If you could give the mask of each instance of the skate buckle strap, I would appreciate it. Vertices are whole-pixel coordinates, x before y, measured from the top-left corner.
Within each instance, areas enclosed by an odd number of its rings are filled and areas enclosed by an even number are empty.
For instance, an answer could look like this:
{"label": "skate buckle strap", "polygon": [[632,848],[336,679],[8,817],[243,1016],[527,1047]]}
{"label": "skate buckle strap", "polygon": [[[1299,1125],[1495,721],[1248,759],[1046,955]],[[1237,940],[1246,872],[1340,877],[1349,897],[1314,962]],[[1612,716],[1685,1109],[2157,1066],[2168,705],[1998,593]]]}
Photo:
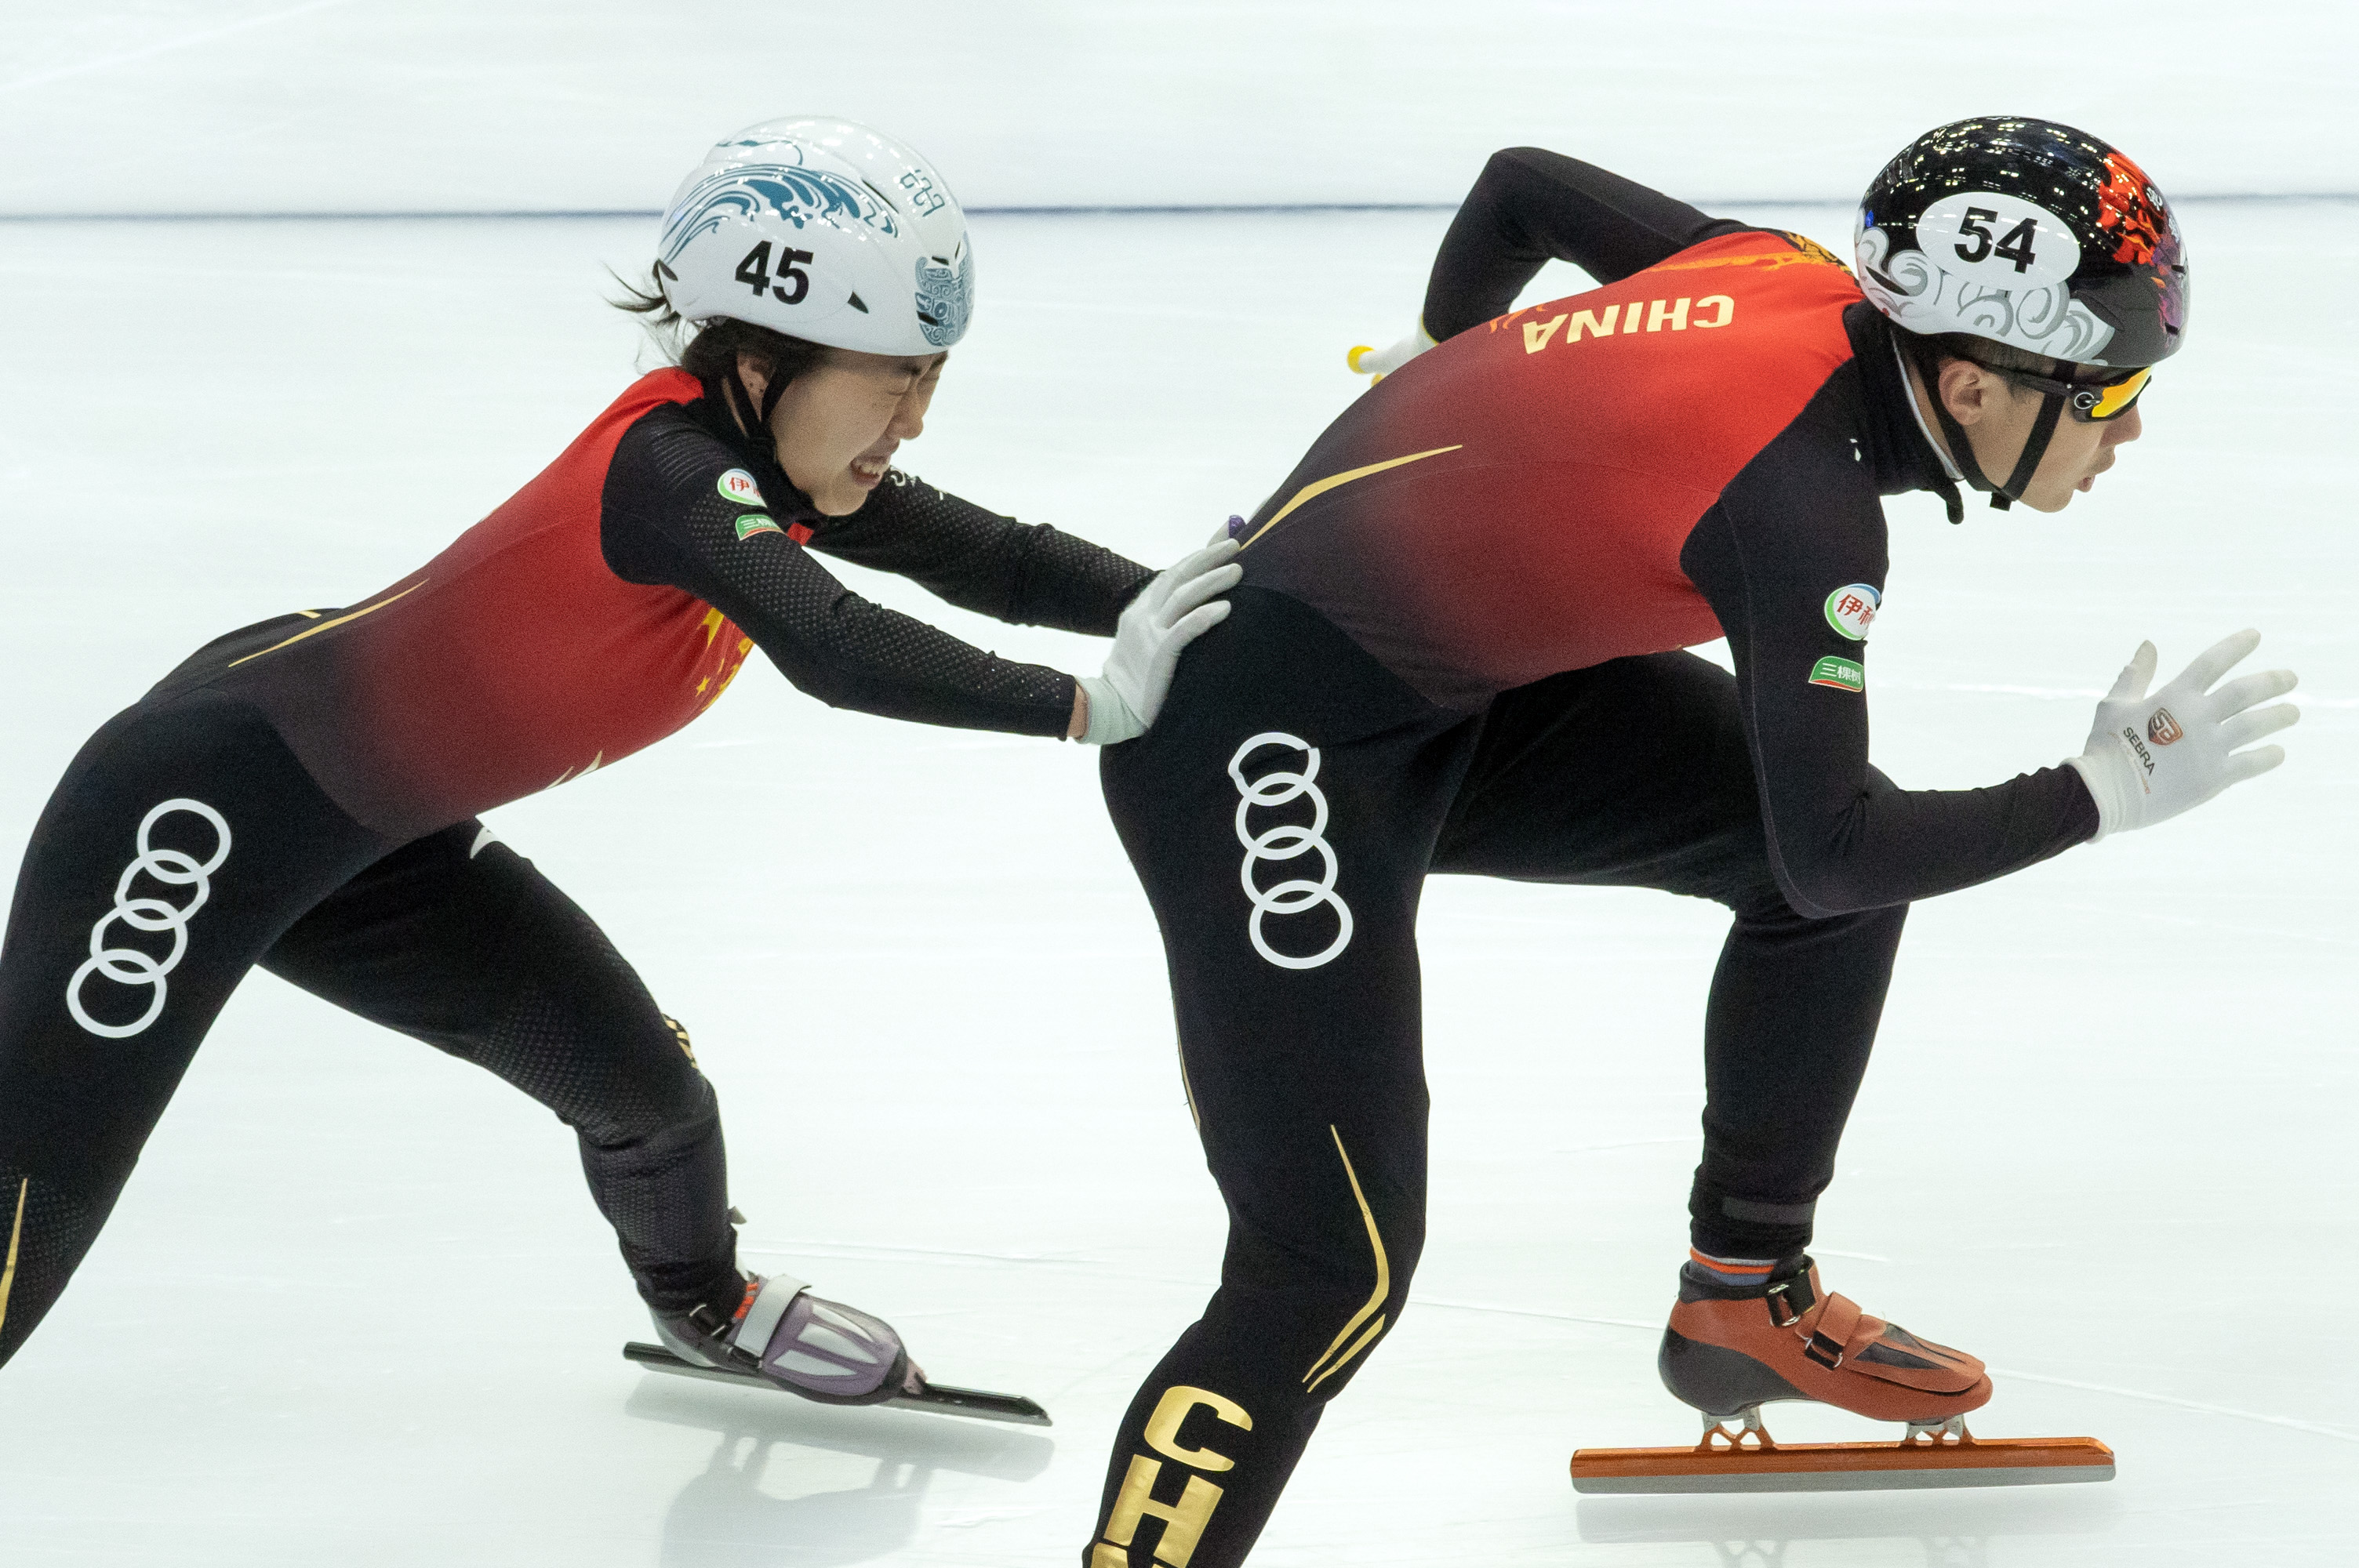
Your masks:
{"label": "skate buckle strap", "polygon": [[1835,1293],[1828,1298],[1825,1309],[1806,1343],[1804,1352],[1810,1359],[1832,1370],[1841,1368],[1845,1357],[1848,1341],[1863,1316],[1862,1310],[1846,1297]]}
{"label": "skate buckle strap", "polygon": [[757,1287],[756,1281],[746,1281],[734,1313],[723,1311],[709,1302],[699,1303],[683,1314],[682,1322],[715,1354],[727,1356],[733,1332],[746,1310]]}
{"label": "skate buckle strap", "polygon": [[1781,1329],[1795,1328],[1817,1303],[1810,1271],[1805,1271],[1768,1286],[1765,1297],[1773,1325]]}
{"label": "skate buckle strap", "polygon": [[778,1324],[784,1319],[795,1298],[809,1288],[805,1282],[781,1274],[766,1277],[743,1314],[732,1340],[732,1351],[759,1362],[766,1353]]}

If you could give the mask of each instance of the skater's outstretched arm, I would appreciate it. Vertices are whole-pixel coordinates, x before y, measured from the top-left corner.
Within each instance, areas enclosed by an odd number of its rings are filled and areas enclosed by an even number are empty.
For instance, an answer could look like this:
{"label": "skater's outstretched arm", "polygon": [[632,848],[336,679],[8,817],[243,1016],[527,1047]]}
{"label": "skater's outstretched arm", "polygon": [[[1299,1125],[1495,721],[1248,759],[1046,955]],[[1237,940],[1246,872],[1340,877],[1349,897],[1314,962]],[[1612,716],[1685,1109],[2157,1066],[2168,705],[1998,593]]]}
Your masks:
{"label": "skater's outstretched arm", "polygon": [[1510,310],[1516,296],[1549,258],[1565,261],[1582,268],[1601,285],[1617,281],[1714,235],[1742,231],[1747,225],[1710,217],[1691,206],[1574,158],[1535,147],[1515,147],[1495,153],[1462,204],[1442,243],[1431,271],[1422,317],[1425,330],[1438,342]]}
{"label": "skater's outstretched arm", "polygon": [[1076,713],[1075,677],[1051,668],[1001,659],[932,626],[865,600],[832,576],[786,529],[808,533],[825,519],[786,510],[798,498],[774,465],[764,464],[767,506],[733,498],[721,481],[733,470],[743,471],[747,457],[709,432],[684,410],[661,409],[636,423],[618,445],[604,487],[601,536],[608,566],[627,581],[672,585],[706,600],[736,623],[798,687],[832,706],[931,724],[1046,736],[1065,736]]}
{"label": "skater's outstretched arm", "polygon": [[1112,551],[1045,524],[1026,524],[987,510],[893,469],[856,513],[820,523],[810,547],[870,568],[907,576],[950,603],[1012,623],[1040,625],[1093,635],[1113,636],[1119,613],[1153,577],[1153,570]]}
{"label": "skater's outstretched arm", "polygon": [[[608,470],[602,501],[602,545],[608,568],[629,581],[675,586],[714,606],[743,630],[797,687],[832,705],[919,722],[1116,743],[1150,726],[1170,683],[1179,652],[1227,612],[1219,599],[1237,579],[1233,541],[1198,551],[1139,586],[1114,615],[1114,644],[1102,676],[1078,678],[1050,668],[1001,659],[924,622],[875,604],[845,588],[802,547],[829,522],[806,506],[775,463],[726,442],[680,407],[651,412],[623,436]],[[772,511],[771,496],[799,508]]]}
{"label": "skater's outstretched arm", "polygon": [[1989,788],[1951,791],[1897,790],[1869,764],[1867,632],[1882,600],[1886,563],[1886,530],[1876,495],[1846,442],[1822,433],[1807,416],[1756,459],[1700,521],[1681,554],[1680,566],[1707,599],[1729,638],[1774,873],[1796,912],[1815,918],[1909,902],[1965,887],[2027,866],[2095,836],[2100,819],[2090,792],[2070,766],[2049,767]]}

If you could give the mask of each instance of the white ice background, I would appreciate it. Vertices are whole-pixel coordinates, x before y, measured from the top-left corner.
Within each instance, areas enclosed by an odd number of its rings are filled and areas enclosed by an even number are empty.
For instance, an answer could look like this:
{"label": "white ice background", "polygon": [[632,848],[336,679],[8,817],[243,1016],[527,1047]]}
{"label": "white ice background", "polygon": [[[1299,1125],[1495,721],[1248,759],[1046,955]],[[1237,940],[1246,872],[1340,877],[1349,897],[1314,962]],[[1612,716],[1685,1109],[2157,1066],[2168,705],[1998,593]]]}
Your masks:
{"label": "white ice background", "polygon": [[2359,10],[2345,0],[1687,0],[1677,6],[1607,0],[0,0],[0,213],[643,211],[660,206],[697,152],[732,129],[787,112],[842,114],[889,127],[931,155],[970,207],[1456,201],[1480,157],[1499,146],[1533,142],[1580,155],[1662,188],[1719,200],[1850,200],[1878,164],[1927,126],[1976,113],[2035,114],[2086,125],[2129,149],[2173,196],[2359,191]]}
{"label": "white ice background", "polygon": [[[2349,429],[2359,412],[2359,203],[2189,201],[2195,344],[2156,379],[2143,442],[2061,517],[1894,503],[1893,566],[1871,671],[1878,764],[1910,786],[1987,784],[2078,750],[2096,696],[2143,636],[2167,668],[2243,624],[2304,678],[2288,766],[2182,819],[1918,908],[1820,1235],[1831,1285],[1995,1367],[1988,1435],[2096,1434],[2121,1455],[2111,1486],[1819,1498],[1576,1499],[1563,1468],[1573,1446],[1684,1442],[1693,1419],[1654,1379],[1696,1149],[1701,1007],[1723,916],[1663,895],[1436,880],[1422,921],[1434,1112],[1432,1235],[1408,1311],[1324,1424],[1254,1560],[1258,1566],[2347,1563],[2359,1477],[2353,1141],[2359,668]],[[647,1328],[560,1126],[492,1077],[257,976],[224,1012],[73,1287],[0,1379],[0,1563],[50,1565],[1000,1565],[1078,1558],[1121,1407],[1212,1285],[1222,1218],[1180,1100],[1158,943],[1079,748],[899,725],[821,708],[756,659],[714,712],[652,752],[494,815],[494,826],[597,915],[694,1038],[723,1098],[749,1257],[889,1317],[941,1379],[1030,1392],[1058,1419],[1048,1432],[816,1406],[637,1373],[616,1350]],[[207,637],[288,608],[355,601],[410,569],[531,475],[647,361],[600,268],[644,258],[642,220],[31,222],[1,226],[0,422],[0,870],[85,734]],[[1357,388],[1341,356],[1407,320],[1446,212],[981,217],[984,308],[905,466],[963,495],[1159,560],[1257,501]],[[1011,654],[1093,668],[1097,644],[966,617],[898,581],[844,569],[862,589]],[[1740,208],[1842,246],[1846,211]],[[1833,1412],[1779,1414],[1792,1439],[1883,1434]],[[2094,49],[2158,8],[2106,11]],[[47,189],[11,156],[0,189]],[[1579,287],[1551,267],[1532,298]]]}

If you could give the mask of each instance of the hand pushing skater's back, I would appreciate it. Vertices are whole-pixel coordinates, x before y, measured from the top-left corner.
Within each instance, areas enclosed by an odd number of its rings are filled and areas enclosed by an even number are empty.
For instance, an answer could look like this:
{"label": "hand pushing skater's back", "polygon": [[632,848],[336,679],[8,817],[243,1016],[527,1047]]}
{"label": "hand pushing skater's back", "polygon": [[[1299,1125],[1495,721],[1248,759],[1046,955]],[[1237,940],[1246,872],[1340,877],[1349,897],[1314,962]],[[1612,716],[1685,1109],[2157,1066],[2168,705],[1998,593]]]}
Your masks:
{"label": "hand pushing skater's back", "polygon": [[[298,611],[215,640],[89,741],[57,787],[30,840],[0,957],[0,1364],[48,1314],[100,1230],[214,1015],[254,966],[502,1076],[576,1130],[589,1184],[673,1359],[842,1404],[924,1398],[927,1386],[888,1324],[738,1267],[716,1098],[689,1044],[588,915],[481,825],[476,814],[620,762],[704,713],[757,648],[795,685],[833,705],[917,722],[1115,743],[1152,722],[1180,647],[1224,613],[1233,544],[1197,551],[1160,576],[1075,536],[988,513],[892,466],[915,438],[974,300],[975,264],[962,213],[933,166],[894,139],[848,122],[799,118],[758,124],[712,149],[673,199],[641,306],[686,337],[679,362],[633,382],[535,480],[417,570],[353,604]],[[850,592],[819,562],[821,552],[912,577],[949,601],[1003,620],[1114,638],[1102,676],[1006,661]],[[142,1343],[171,1343],[173,1293],[158,1281]],[[530,1352],[513,1313],[452,1301]],[[336,1325],[305,1322],[297,1331],[334,1343]]]}

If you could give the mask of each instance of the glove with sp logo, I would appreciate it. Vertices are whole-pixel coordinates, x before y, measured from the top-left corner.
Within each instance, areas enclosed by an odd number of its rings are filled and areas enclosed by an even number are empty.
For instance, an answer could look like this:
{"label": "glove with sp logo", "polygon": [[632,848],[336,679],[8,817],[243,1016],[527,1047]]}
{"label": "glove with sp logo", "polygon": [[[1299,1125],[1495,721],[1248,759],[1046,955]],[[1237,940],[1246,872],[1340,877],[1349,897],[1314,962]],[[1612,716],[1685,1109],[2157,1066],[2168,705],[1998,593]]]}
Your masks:
{"label": "glove with sp logo", "polygon": [[2242,747],[2297,722],[2299,711],[2291,704],[2256,706],[2294,689],[2298,677],[2287,669],[2250,675],[2211,690],[2230,669],[2259,646],[2256,630],[2235,633],[2200,655],[2172,682],[2148,696],[2158,656],[2152,642],[2143,643],[2099,707],[2084,754],[2068,760],[2081,774],[2098,807],[2100,825],[2096,837],[2148,827],[2205,803],[2229,786],[2279,766],[2285,756],[2282,746]]}
{"label": "glove with sp logo", "polygon": [[1414,330],[1397,343],[1381,350],[1364,345],[1354,347],[1347,352],[1347,364],[1353,374],[1369,374],[1373,385],[1419,354],[1437,345],[1437,341],[1427,333],[1420,319]]}

